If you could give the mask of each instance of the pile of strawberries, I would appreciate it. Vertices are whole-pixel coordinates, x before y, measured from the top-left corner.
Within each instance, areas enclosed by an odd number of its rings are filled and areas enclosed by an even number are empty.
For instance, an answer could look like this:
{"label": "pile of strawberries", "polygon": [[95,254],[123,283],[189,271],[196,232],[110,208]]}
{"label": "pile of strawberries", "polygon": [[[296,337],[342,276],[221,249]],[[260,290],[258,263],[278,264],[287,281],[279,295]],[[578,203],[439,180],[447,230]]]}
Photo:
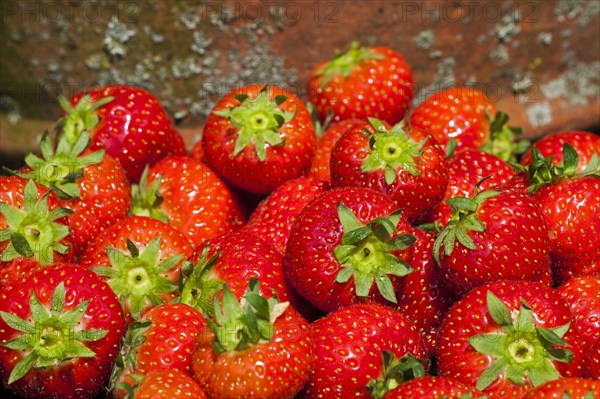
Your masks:
{"label": "pile of strawberries", "polygon": [[315,67],[311,74],[309,104],[282,88],[256,84],[233,90],[221,99],[206,121],[201,140],[188,155],[181,137],[154,95],[138,88],[112,85],[90,90],[61,102],[65,111],[54,128],[42,136],[39,150],[25,157],[24,167],[0,178],[0,377],[4,388],[23,398],[193,398],[414,399],[447,398],[600,398],[600,136],[580,131],[553,133],[531,145],[518,139],[519,129],[507,126],[508,117],[476,89],[461,87],[439,91],[408,113],[414,90],[411,69],[401,55],[389,48],[356,46]]}

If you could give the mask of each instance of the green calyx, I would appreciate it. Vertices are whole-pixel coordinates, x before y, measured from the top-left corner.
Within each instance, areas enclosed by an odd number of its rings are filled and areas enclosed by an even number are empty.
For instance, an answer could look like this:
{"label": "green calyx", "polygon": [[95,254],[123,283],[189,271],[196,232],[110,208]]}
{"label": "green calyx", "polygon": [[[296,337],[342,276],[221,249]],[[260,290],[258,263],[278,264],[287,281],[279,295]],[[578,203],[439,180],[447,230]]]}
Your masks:
{"label": "green calyx", "polygon": [[214,309],[215,321],[206,320],[215,334],[215,340],[212,347],[216,354],[235,350],[240,351],[247,349],[257,344],[270,342],[274,334],[274,324],[278,317],[282,315],[289,305],[289,302],[280,302],[277,297],[267,299],[260,295],[260,284],[257,278],[251,278],[249,284],[247,292],[239,302],[232,292],[225,286],[222,291],[222,298],[220,303],[218,295],[214,301]]}
{"label": "green calyx", "polygon": [[96,112],[99,108],[112,101],[114,97],[105,97],[93,103],[89,95],[85,95],[74,108],[64,96],[59,97],[59,101],[66,114],[57,124],[61,129],[67,145],[75,146],[83,132],[88,132],[94,128],[99,123],[100,119]]}
{"label": "green calyx", "polygon": [[405,382],[425,375],[423,360],[419,359],[408,353],[398,360],[392,352],[385,350],[382,352],[383,364],[383,371],[382,376],[376,379],[372,380],[366,385],[366,389],[373,399],[381,399],[385,397],[386,393],[394,389]]}
{"label": "green calyx", "polygon": [[132,204],[130,214],[132,215],[150,217],[161,221],[168,224],[169,220],[168,216],[160,209],[160,205],[163,203],[164,199],[159,190],[162,179],[161,175],[153,181],[152,184],[148,184],[149,168],[147,164],[142,174],[139,184],[132,184],[131,189]]}
{"label": "green calyx", "polygon": [[95,353],[86,346],[83,342],[97,341],[105,337],[109,331],[96,329],[82,330],[79,323],[87,310],[90,300],[79,303],[73,310],[64,311],[65,293],[64,283],[60,283],[55,289],[52,297],[50,310],[45,308],[32,290],[30,298],[31,322],[7,312],[0,312],[0,316],[9,327],[23,333],[18,337],[5,342],[0,345],[13,350],[27,352],[29,353],[15,365],[8,379],[9,385],[23,377],[33,368],[55,367],[58,363],[77,358],[94,357]]}
{"label": "green calyx", "polygon": [[445,256],[451,255],[456,241],[466,248],[472,250],[476,249],[473,239],[468,235],[469,231],[484,232],[486,228],[484,223],[479,220],[476,213],[479,206],[485,201],[495,196],[499,195],[502,191],[492,190],[488,190],[478,193],[478,189],[480,185],[486,178],[478,182],[474,190],[474,194],[471,198],[459,197],[446,199],[446,201],[450,206],[452,213],[452,217],[448,223],[438,236],[433,247],[433,254],[436,261],[439,265],[440,259],[440,250],[443,248]]}
{"label": "green calyx", "polygon": [[396,171],[399,169],[405,170],[415,176],[421,175],[415,165],[415,158],[420,157],[423,153],[423,148],[427,139],[417,142],[410,141],[410,134],[409,129],[405,129],[404,121],[402,121],[395,125],[388,131],[384,124],[380,120],[373,118],[368,118],[371,125],[375,130],[374,134],[365,131],[369,138],[370,152],[361,165],[361,171],[366,172],[380,170],[384,170],[386,184],[390,185],[394,183],[396,179]]}
{"label": "green calyx", "polygon": [[577,151],[569,144],[564,142],[562,152],[563,158],[561,162],[556,165],[552,165],[553,156],[544,157],[536,147],[532,145],[531,152],[532,160],[527,170],[529,184],[528,191],[533,194],[543,186],[553,184],[567,180],[574,177],[582,177],[587,176],[600,177],[600,156],[596,151],[593,155],[589,163],[583,171],[577,172],[579,161],[579,157]]}
{"label": "green calyx", "polygon": [[0,201],[0,212],[4,217],[8,226],[7,228],[0,230],[0,242],[10,241],[8,245],[2,253],[0,260],[6,262],[10,261],[20,256],[28,258],[33,257],[42,265],[52,264],[54,260],[54,252],[66,254],[70,248],[59,242],[70,234],[68,226],[55,221],[73,213],[69,208],[59,208],[49,211],[47,203],[49,192],[38,199],[38,190],[33,180],[29,180],[24,189],[24,203],[23,210],[11,206]]}
{"label": "green calyx", "polygon": [[205,246],[196,265],[188,261],[184,262],[180,273],[179,282],[180,302],[195,308],[210,317],[214,317],[214,299],[219,292],[224,288],[225,282],[212,276],[211,270],[219,258],[220,252],[209,258],[209,247]]}
{"label": "green calyx", "polygon": [[182,254],[175,255],[166,259],[159,263],[160,249],[160,236],[150,242],[142,252],[128,239],[127,243],[128,253],[110,246],[106,248],[107,253],[111,266],[97,266],[93,268],[95,273],[107,279],[109,285],[119,298],[123,306],[129,305],[131,316],[135,319],[139,319],[142,311],[148,303],[155,307],[164,302],[159,296],[176,291],[177,285],[161,274],[174,268],[183,258]]}
{"label": "green calyx", "polygon": [[233,125],[239,129],[233,153],[233,157],[237,156],[244,149],[249,146],[254,145],[258,157],[260,161],[264,161],[266,157],[266,151],[268,146],[282,146],[285,144],[280,134],[279,129],[286,123],[294,118],[295,113],[285,111],[279,107],[283,103],[288,99],[283,95],[278,95],[274,99],[270,99],[268,85],[264,87],[253,100],[247,94],[240,94],[236,96],[236,100],[240,102],[239,106],[233,108],[214,111],[214,114],[228,118]]}
{"label": "green calyx", "polygon": [[550,329],[536,327],[535,318],[530,306],[522,299],[522,304],[514,320],[505,304],[491,292],[487,291],[487,304],[489,313],[493,321],[501,327],[500,331],[493,333],[486,333],[473,336],[467,340],[477,352],[494,357],[494,362],[479,376],[476,386],[478,390],[483,390],[490,386],[503,372],[508,380],[519,386],[525,384],[527,377],[533,385],[537,386],[560,377],[553,361],[569,363],[573,360],[573,353],[564,347],[570,346],[562,338],[569,329],[570,323]]}
{"label": "green calyx", "polygon": [[350,48],[337,54],[326,64],[321,68],[315,72],[315,76],[323,76],[321,83],[321,88],[325,87],[332,77],[339,74],[345,77],[349,76],[354,66],[366,60],[373,59],[383,59],[384,57],[382,53],[375,52],[368,48],[363,47],[362,48],[358,42],[352,42]]}
{"label": "green calyx", "polygon": [[364,298],[368,297],[374,281],[380,294],[387,300],[393,303],[398,303],[390,276],[404,277],[414,271],[410,265],[393,254],[394,251],[404,250],[414,244],[416,237],[408,234],[392,236],[398,232],[396,226],[400,219],[400,212],[395,212],[384,218],[377,218],[370,222],[366,226],[361,223],[353,212],[342,203],[338,203],[338,214],[343,230],[341,244],[334,249],[334,255],[342,268],[337,275],[335,281],[339,283],[347,283],[352,276],[354,279],[356,296]]}
{"label": "green calyx", "polygon": [[127,397],[133,398],[134,387],[125,382],[120,382],[121,375],[126,369],[128,372],[127,376],[131,378],[136,382],[143,377],[135,373],[137,369],[137,356],[139,347],[146,341],[146,333],[152,324],[152,320],[147,319],[136,320],[128,324],[126,333],[121,341],[120,348],[109,382],[108,390],[111,391],[116,387],[125,391]]}
{"label": "green calyx", "polygon": [[79,156],[88,146],[90,140],[88,132],[82,132],[75,143],[72,146],[68,141],[65,136],[60,136],[56,149],[53,148],[53,144],[49,134],[45,132],[40,143],[42,158],[32,153],[28,154],[25,158],[25,162],[32,170],[26,173],[16,173],[20,176],[34,179],[38,182],[50,188],[62,199],[69,199],[78,198],[80,194],[77,180],[83,177],[84,173],[83,169],[87,166],[100,163],[104,156],[105,150],[100,150],[83,156]]}
{"label": "green calyx", "polygon": [[519,127],[512,127],[507,125],[510,116],[503,112],[497,112],[495,116],[487,115],[490,122],[490,135],[488,140],[480,148],[481,151],[494,155],[507,162],[516,163],[517,156],[526,152],[532,144],[527,140],[522,140],[516,141],[516,137],[523,133],[523,129]]}

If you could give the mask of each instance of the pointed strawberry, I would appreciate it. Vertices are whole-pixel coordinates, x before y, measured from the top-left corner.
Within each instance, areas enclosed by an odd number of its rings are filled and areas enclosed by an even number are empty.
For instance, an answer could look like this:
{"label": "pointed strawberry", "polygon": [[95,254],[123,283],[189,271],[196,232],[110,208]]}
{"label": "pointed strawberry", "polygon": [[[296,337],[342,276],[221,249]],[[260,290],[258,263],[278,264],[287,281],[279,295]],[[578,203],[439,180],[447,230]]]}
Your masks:
{"label": "pointed strawberry", "polygon": [[175,369],[167,370],[154,371],[140,378],[140,382],[136,384],[124,399],[206,399],[207,397],[205,392],[195,380],[182,372]]}

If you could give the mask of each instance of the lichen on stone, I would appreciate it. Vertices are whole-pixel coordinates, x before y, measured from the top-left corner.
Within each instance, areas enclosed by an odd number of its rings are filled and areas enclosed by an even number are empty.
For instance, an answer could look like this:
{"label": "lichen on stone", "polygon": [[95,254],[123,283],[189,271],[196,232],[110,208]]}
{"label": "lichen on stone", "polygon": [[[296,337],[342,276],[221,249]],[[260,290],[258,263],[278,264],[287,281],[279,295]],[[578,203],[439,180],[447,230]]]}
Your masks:
{"label": "lichen on stone", "polygon": [[552,109],[550,104],[547,100],[542,102],[536,103],[527,107],[526,112],[528,120],[532,127],[541,127],[550,124],[552,121]]}
{"label": "lichen on stone", "polygon": [[105,31],[104,41],[103,41],[105,48],[109,55],[117,57],[124,57],[127,53],[127,49],[125,45],[137,32],[133,29],[129,29],[127,25],[119,20],[114,16],[109,22]]}
{"label": "lichen on stone", "polygon": [[413,107],[415,107],[422,103],[427,97],[446,88],[452,87],[456,81],[454,71],[456,64],[456,60],[451,57],[443,59],[438,65],[436,73],[433,78],[431,84],[425,87],[415,94],[412,103]]}
{"label": "lichen on stone", "polygon": [[434,32],[430,29],[420,32],[415,36],[413,40],[417,48],[422,50],[426,50],[430,49],[435,42],[435,36]]}

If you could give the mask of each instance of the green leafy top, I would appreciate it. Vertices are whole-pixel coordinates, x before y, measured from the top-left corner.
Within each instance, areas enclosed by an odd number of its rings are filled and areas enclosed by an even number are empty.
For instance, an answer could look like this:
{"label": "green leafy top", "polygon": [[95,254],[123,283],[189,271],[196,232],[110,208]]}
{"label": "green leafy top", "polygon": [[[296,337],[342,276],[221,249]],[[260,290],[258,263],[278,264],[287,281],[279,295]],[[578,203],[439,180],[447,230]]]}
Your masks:
{"label": "green leafy top", "polygon": [[133,215],[150,217],[161,221],[168,224],[169,223],[169,219],[167,215],[160,207],[164,200],[164,199],[159,190],[162,180],[162,176],[158,176],[151,184],[148,184],[149,165],[146,165],[140,179],[139,184],[131,184],[131,191],[132,202],[130,214]]}
{"label": "green leafy top", "polygon": [[24,189],[24,202],[23,209],[13,207],[4,202],[0,202],[0,212],[4,217],[8,227],[0,231],[0,242],[10,241],[0,257],[1,261],[7,262],[21,256],[28,258],[33,257],[42,265],[52,264],[54,260],[54,251],[64,255],[69,251],[68,247],[59,243],[70,234],[69,227],[55,221],[73,213],[70,209],[62,207],[49,211],[47,202],[50,191],[38,199],[38,191],[34,181],[29,179]]}
{"label": "green leafy top", "polygon": [[385,397],[386,393],[394,389],[403,383],[418,377],[423,377],[425,373],[423,364],[423,360],[419,359],[408,353],[403,356],[398,360],[392,351],[382,350],[383,366],[383,372],[381,377],[368,382],[366,389],[373,399],[381,399]]}
{"label": "green leafy top", "polygon": [[285,143],[281,136],[279,129],[286,123],[294,118],[295,113],[285,111],[279,107],[283,103],[288,99],[283,95],[278,95],[271,101],[268,86],[264,86],[255,98],[251,98],[246,94],[238,94],[235,98],[241,104],[236,107],[214,111],[213,113],[220,116],[228,118],[231,123],[239,130],[233,153],[234,158],[243,150],[247,147],[253,144],[260,161],[264,161],[266,157],[266,150],[268,145],[275,146],[283,146]]}
{"label": "green leafy top", "polygon": [[373,118],[368,118],[371,125],[375,130],[374,134],[365,130],[365,133],[369,139],[370,152],[361,165],[361,171],[366,172],[381,170],[385,170],[385,182],[390,185],[395,182],[397,169],[403,169],[415,176],[421,175],[415,165],[415,158],[420,157],[423,153],[423,148],[427,140],[427,138],[419,142],[410,141],[410,129],[405,129],[404,121],[402,121],[392,127],[389,131],[381,120]]}
{"label": "green leafy top", "polygon": [[107,336],[108,330],[90,329],[81,329],[81,321],[86,312],[89,305],[89,300],[81,302],[74,308],[68,311],[64,311],[65,297],[64,283],[61,282],[55,289],[52,296],[50,310],[43,306],[32,289],[30,300],[31,323],[11,313],[0,311],[0,316],[9,327],[23,333],[17,337],[0,344],[11,350],[27,352],[26,356],[17,363],[12,370],[8,380],[9,385],[23,377],[33,368],[47,368],[54,367],[58,364],[75,358],[94,357],[95,353],[84,344],[84,342],[97,341]]}
{"label": "green leafy top", "polygon": [[468,341],[477,352],[492,356],[494,361],[479,377],[476,385],[477,389],[482,390],[486,389],[503,373],[509,381],[517,385],[523,385],[527,377],[535,387],[560,376],[553,361],[569,363],[573,360],[573,352],[564,348],[570,346],[562,338],[570,327],[570,323],[550,329],[543,328],[536,325],[534,314],[531,308],[523,298],[520,308],[514,319],[506,305],[489,290],[487,296],[488,311],[493,321],[502,329],[492,333],[484,333],[470,337]]}
{"label": "green leafy top", "polygon": [[89,132],[98,125],[100,119],[96,111],[106,104],[114,100],[114,97],[105,97],[93,103],[89,95],[84,95],[74,108],[66,97],[60,95],[59,101],[66,114],[64,117],[59,120],[57,127],[61,128],[63,137],[65,137],[66,145],[76,146],[80,139],[81,134],[86,131]]}
{"label": "green leafy top", "polygon": [[366,60],[375,59],[383,59],[384,55],[380,53],[372,51],[372,49],[364,47],[361,47],[357,41],[351,43],[350,48],[337,54],[327,63],[315,72],[315,76],[323,76],[321,83],[321,88],[324,88],[334,75],[341,74],[344,78],[349,76],[354,66]]}
{"label": "green leafy top", "polygon": [[532,144],[527,140],[523,140],[515,141],[517,136],[523,134],[523,129],[519,127],[512,127],[507,125],[509,117],[505,112],[498,111],[492,120],[491,114],[487,116],[490,121],[490,137],[480,148],[481,151],[494,155],[507,162],[516,163],[516,158],[527,151]]}
{"label": "green leafy top", "polygon": [[337,275],[335,281],[339,283],[347,283],[352,276],[354,279],[356,295],[363,298],[367,298],[374,281],[381,295],[387,300],[393,303],[397,303],[396,295],[389,275],[403,277],[414,271],[410,265],[403,260],[396,257],[392,252],[406,249],[415,243],[416,237],[409,234],[393,235],[398,232],[396,227],[400,219],[400,211],[395,212],[386,217],[374,219],[366,225],[363,225],[349,208],[340,202],[338,206],[338,216],[343,229],[341,244],[334,249],[334,255],[342,268]]}
{"label": "green leafy top", "polygon": [[215,334],[213,349],[217,354],[235,350],[242,351],[260,343],[270,342],[274,335],[274,322],[285,312],[290,302],[279,302],[278,296],[268,299],[260,295],[260,284],[257,278],[252,277],[246,293],[240,302],[226,286],[222,289],[222,300],[217,296],[214,301],[214,309],[215,321],[207,319],[208,324]]}
{"label": "green leafy top", "polygon": [[126,332],[122,339],[119,353],[110,377],[108,389],[111,392],[115,387],[126,391],[126,397],[133,397],[134,387],[125,382],[120,381],[123,372],[128,372],[127,376],[131,378],[138,383],[143,376],[136,374],[137,366],[137,360],[138,350],[147,339],[146,334],[152,324],[151,319],[143,319],[141,320],[136,320],[128,324]]}

